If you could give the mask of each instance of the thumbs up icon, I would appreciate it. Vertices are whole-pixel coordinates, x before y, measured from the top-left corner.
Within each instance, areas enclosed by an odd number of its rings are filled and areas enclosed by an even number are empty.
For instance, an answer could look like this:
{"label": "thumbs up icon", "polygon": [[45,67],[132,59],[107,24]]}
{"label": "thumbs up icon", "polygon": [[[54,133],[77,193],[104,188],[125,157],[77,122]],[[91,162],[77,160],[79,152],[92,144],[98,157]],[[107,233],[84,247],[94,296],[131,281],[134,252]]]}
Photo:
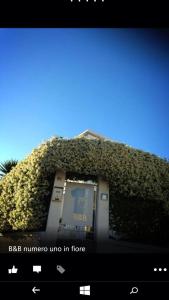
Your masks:
{"label": "thumbs up icon", "polygon": [[8,273],[11,274],[16,274],[18,272],[18,268],[15,268],[14,264],[13,267],[10,269],[8,269]]}

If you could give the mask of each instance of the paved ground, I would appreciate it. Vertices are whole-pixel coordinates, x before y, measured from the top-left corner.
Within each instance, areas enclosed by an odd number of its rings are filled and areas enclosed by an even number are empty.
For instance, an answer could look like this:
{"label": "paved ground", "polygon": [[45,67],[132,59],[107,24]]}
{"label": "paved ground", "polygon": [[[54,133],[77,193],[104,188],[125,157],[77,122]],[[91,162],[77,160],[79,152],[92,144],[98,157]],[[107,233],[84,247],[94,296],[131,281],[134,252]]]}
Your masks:
{"label": "paved ground", "polygon": [[169,253],[169,246],[168,248],[164,248],[156,246],[139,244],[140,243],[135,243],[123,241],[110,240],[108,243],[100,244],[98,248],[98,252],[117,253]]}
{"label": "paved ground", "polygon": [[6,236],[4,237],[0,236],[0,253],[8,253],[9,246],[37,246],[39,245],[39,241],[37,237],[30,234],[26,235],[22,235],[20,236],[17,234],[13,234],[13,235],[8,237]]}
{"label": "paved ground", "polygon": [[[88,252],[115,253],[169,253],[169,247],[167,248],[158,247],[150,245],[145,245],[137,243],[133,243],[129,242],[110,239],[108,243],[102,242],[98,245],[94,244],[92,240],[86,241],[66,241],[54,242],[53,245],[54,246],[58,244],[63,246],[64,244],[73,245],[73,244],[80,245],[84,245],[88,251]],[[45,240],[41,240],[41,239],[38,233],[30,234],[20,234],[16,233],[9,236],[0,236],[0,253],[8,253],[8,247],[11,246],[33,246],[46,246],[46,244]],[[48,244],[51,245],[51,243]]]}

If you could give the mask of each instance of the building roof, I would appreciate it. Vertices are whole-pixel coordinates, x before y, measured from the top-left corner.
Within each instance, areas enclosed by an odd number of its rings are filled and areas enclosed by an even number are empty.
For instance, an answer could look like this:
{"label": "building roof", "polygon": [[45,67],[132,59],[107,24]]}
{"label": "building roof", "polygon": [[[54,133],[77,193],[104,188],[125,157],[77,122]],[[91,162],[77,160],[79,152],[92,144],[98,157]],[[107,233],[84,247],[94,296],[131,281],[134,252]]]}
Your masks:
{"label": "building roof", "polygon": [[109,140],[110,140],[110,139],[103,136],[99,134],[94,132],[91,130],[88,129],[84,131],[83,132],[76,136],[74,137],[77,138],[81,138],[94,139]]}

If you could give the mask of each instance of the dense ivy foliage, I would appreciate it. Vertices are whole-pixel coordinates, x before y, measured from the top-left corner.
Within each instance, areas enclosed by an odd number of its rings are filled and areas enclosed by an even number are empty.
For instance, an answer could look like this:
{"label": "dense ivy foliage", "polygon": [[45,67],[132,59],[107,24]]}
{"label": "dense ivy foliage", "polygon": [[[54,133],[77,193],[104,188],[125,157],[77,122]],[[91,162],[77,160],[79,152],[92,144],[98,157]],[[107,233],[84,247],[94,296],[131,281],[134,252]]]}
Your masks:
{"label": "dense ivy foliage", "polygon": [[17,164],[15,168],[0,181],[0,231],[3,232],[13,230],[39,230],[45,227],[47,217],[54,176],[57,169],[63,169],[68,172],[73,172],[81,174],[96,176],[100,176],[109,182],[110,188],[110,226],[115,229],[126,233],[133,238],[149,238],[153,239],[164,230],[165,232],[165,238],[169,237],[169,230],[165,227],[169,222],[169,163],[165,160],[161,159],[156,156],[130,147],[122,144],[109,141],[80,139],[66,139],[54,138],[42,144],[36,149],[24,160]]}

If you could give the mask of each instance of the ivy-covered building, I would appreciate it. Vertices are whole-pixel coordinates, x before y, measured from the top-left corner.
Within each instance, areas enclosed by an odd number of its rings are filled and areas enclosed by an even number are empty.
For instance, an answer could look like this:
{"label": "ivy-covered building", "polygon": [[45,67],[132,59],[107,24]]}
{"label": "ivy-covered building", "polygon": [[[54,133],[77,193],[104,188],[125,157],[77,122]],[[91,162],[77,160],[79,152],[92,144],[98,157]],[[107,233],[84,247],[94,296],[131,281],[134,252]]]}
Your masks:
{"label": "ivy-covered building", "polygon": [[146,152],[135,149],[125,144],[113,141],[88,130],[74,138],[70,139],[55,137],[43,143],[6,175],[0,182],[0,232],[19,231],[45,231],[47,235],[57,238],[106,239],[110,238],[110,232],[122,233],[127,239],[152,243],[167,243],[169,238],[169,165],[168,161]]}

